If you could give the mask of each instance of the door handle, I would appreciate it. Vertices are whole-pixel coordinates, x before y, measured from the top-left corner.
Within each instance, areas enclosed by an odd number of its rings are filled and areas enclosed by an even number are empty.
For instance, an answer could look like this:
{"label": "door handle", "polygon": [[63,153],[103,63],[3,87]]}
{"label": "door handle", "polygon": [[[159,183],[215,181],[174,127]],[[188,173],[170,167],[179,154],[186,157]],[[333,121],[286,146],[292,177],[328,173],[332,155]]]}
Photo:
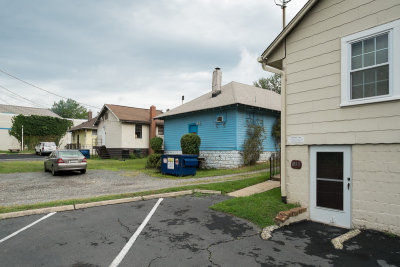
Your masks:
{"label": "door handle", "polygon": [[347,188],[348,186],[348,191],[350,187],[350,183],[348,183]]}

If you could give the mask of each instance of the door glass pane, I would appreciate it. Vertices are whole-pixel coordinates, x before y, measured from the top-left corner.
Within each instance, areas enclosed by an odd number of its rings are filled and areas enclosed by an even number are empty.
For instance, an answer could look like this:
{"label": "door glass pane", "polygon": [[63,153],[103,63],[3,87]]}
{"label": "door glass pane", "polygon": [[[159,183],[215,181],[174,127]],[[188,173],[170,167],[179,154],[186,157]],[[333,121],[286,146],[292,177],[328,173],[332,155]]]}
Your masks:
{"label": "door glass pane", "polygon": [[317,186],[316,191],[316,202],[317,206],[340,210],[343,210],[343,152],[317,152],[316,177],[317,181],[316,182]]}
{"label": "door glass pane", "polygon": [[343,180],[343,152],[317,152],[317,178],[319,178],[332,179]]}
{"label": "door glass pane", "polygon": [[325,181],[317,180],[317,206],[340,210],[343,210],[343,182],[339,182]]}

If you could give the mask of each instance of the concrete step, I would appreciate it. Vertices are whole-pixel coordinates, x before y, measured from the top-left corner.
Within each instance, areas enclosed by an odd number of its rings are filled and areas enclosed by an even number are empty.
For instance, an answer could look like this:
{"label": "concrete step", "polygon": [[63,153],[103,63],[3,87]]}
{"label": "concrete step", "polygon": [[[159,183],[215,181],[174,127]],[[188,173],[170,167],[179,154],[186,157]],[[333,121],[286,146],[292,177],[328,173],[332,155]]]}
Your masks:
{"label": "concrete step", "polygon": [[281,179],[280,174],[276,174],[272,176],[271,179],[273,181],[281,181]]}

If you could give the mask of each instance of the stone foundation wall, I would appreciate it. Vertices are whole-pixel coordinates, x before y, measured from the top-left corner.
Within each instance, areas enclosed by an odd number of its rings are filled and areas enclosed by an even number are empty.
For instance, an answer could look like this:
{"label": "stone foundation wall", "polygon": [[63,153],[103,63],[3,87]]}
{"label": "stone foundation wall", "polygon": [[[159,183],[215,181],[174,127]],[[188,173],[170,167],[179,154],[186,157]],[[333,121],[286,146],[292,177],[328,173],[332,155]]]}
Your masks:
{"label": "stone foundation wall", "polygon": [[[207,168],[223,169],[236,168],[243,166],[243,157],[240,151],[220,151],[200,151],[199,157],[204,159],[204,163],[202,167]],[[259,162],[265,162],[269,160],[269,158],[273,152],[263,152],[260,156]],[[165,151],[165,154],[177,154],[179,155],[183,153],[180,151]]]}

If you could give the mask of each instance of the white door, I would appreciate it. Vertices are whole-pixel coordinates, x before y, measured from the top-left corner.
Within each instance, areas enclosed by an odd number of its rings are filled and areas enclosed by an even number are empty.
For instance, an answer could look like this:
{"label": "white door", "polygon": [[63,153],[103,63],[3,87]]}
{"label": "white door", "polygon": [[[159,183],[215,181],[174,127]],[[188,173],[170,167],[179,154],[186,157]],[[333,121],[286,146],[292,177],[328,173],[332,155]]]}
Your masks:
{"label": "white door", "polygon": [[348,228],[352,227],[351,226],[351,146],[311,146],[310,149],[310,195],[310,216],[311,220],[332,224]]}

